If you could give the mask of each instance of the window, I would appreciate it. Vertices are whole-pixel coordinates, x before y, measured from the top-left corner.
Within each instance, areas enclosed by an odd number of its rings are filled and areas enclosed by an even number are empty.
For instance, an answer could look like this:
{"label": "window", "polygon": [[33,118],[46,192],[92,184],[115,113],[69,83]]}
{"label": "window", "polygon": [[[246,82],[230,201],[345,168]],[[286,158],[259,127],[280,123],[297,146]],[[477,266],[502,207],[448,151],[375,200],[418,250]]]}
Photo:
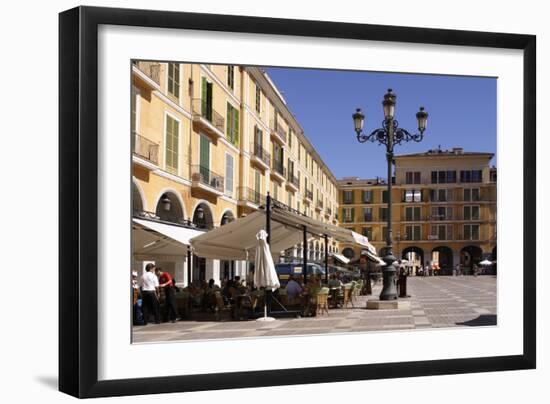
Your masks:
{"label": "window", "polygon": [[374,221],[373,220],[373,213],[372,208],[368,207],[367,208],[363,208],[363,221],[368,222]]}
{"label": "window", "polygon": [[139,117],[138,110],[138,100],[139,90],[136,86],[132,86],[131,91],[131,128],[132,134],[137,133],[139,127],[139,123],[138,121]]}
{"label": "window", "polygon": [[387,203],[388,201],[388,192],[389,191],[386,190],[382,191],[382,201],[383,203]]}
{"label": "window", "polygon": [[254,170],[255,178],[254,187],[254,191],[258,194],[262,193],[261,192],[261,175],[259,171],[258,170]]}
{"label": "window", "polygon": [[460,173],[460,181],[464,183],[477,183],[482,181],[482,170],[462,170]]}
{"label": "window", "polygon": [[405,196],[404,201],[407,202],[422,202],[422,197],[421,190],[405,190]]}
{"label": "window", "polygon": [[287,206],[291,208],[292,208],[292,194],[289,192],[287,192]]}
{"label": "window", "polygon": [[372,201],[372,190],[363,190],[362,193],[362,199],[361,197],[362,203],[371,203]]}
{"label": "window", "polygon": [[278,183],[273,182],[272,184],[273,188],[273,196],[275,200],[278,200],[279,188],[277,184]]}
{"label": "window", "polygon": [[354,195],[354,191],[352,190],[346,190],[348,191],[343,191],[343,198],[344,204],[351,204],[353,203]]}
{"label": "window", "polygon": [[178,169],[179,127],[179,123],[180,122],[168,115],[166,115],[166,131],[165,135],[166,139],[165,144],[165,164],[167,171],[177,173]]}
{"label": "window", "polygon": [[226,137],[233,145],[238,146],[239,144],[239,110],[235,108],[229,103],[227,103],[227,108],[226,131]]}
{"label": "window", "polygon": [[372,239],[372,227],[363,227],[362,230],[362,235],[366,237],[370,240]]}
{"label": "window", "polygon": [[292,129],[289,129],[288,144],[290,149],[292,149],[293,136],[293,132]]}
{"label": "window", "polygon": [[452,225],[433,225],[432,224],[429,238],[433,240],[452,240]]}
{"label": "window", "polygon": [[226,159],[225,164],[226,162],[225,173],[225,193],[230,196],[234,195],[233,194],[234,184],[234,160],[233,156],[227,153],[226,154]]}
{"label": "window", "polygon": [[456,183],[456,171],[452,170],[448,170],[450,171],[432,171],[431,174],[431,182],[435,184],[436,183],[442,184],[449,183]]}
{"label": "window", "polygon": [[261,91],[260,87],[256,84],[255,95],[255,109],[258,114],[262,113],[261,112]]}
{"label": "window", "polygon": [[430,201],[435,202],[446,202],[451,200],[450,198],[450,194],[447,189],[431,189],[430,192]]}
{"label": "window", "polygon": [[413,226],[407,226],[405,227],[406,233],[406,239],[409,240],[421,240],[421,226],[419,225],[415,225]]}
{"label": "window", "polygon": [[463,226],[464,234],[464,240],[479,240],[479,225],[477,224],[467,224]]}
{"label": "window", "polygon": [[406,207],[405,210],[405,221],[420,221],[421,219],[421,208],[419,207]]}
{"label": "window", "polygon": [[480,208],[481,207],[473,205],[475,206],[464,206],[463,209],[464,216],[464,220],[479,220],[480,212]]}
{"label": "window", "polygon": [[452,220],[452,207],[440,206],[436,206],[438,207],[432,207],[431,210],[431,220]]}
{"label": "window", "polygon": [[387,207],[380,207],[379,210],[379,221],[386,221],[388,218],[388,211]]}
{"label": "window", "polygon": [[406,184],[420,184],[421,182],[421,173],[419,172],[406,172],[405,180]]}
{"label": "window", "polygon": [[232,89],[234,89],[235,79],[234,68],[235,67],[231,65],[227,67],[227,82],[228,86]]}
{"label": "window", "polygon": [[481,200],[480,195],[480,189],[478,188],[464,188],[463,193],[464,191],[464,196],[463,200],[466,201],[479,201]]}
{"label": "window", "polygon": [[343,218],[345,223],[350,223],[354,221],[354,208],[344,208],[343,211],[344,218]]}
{"label": "window", "polygon": [[212,105],[213,97],[213,84],[207,81],[205,77],[202,78],[201,97],[201,115],[206,119],[211,122],[213,118],[213,109]]}
{"label": "window", "polygon": [[210,183],[210,142],[208,138],[204,135],[200,135],[200,153],[199,157],[200,173],[206,183]]}
{"label": "window", "polygon": [[176,98],[179,98],[180,86],[180,65],[176,63],[168,63],[168,72],[167,89],[169,94]]}

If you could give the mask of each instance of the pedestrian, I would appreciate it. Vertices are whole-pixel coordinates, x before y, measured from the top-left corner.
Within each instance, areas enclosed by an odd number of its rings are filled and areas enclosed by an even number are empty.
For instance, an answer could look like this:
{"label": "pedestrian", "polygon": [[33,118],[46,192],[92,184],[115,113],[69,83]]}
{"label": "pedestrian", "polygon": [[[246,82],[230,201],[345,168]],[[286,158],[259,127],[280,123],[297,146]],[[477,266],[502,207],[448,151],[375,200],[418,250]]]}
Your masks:
{"label": "pedestrian", "polygon": [[143,319],[142,304],[142,299],[139,286],[138,275],[137,271],[132,271],[132,279],[131,283],[132,291],[132,296],[133,318],[133,325],[143,325],[144,323]]}
{"label": "pedestrian", "polygon": [[165,318],[173,323],[176,322],[178,316],[176,304],[175,292],[175,284],[172,277],[168,272],[164,272],[161,268],[156,268],[155,272],[158,277],[159,287],[164,290],[165,300],[165,312],[164,314]]}
{"label": "pedestrian", "polygon": [[159,284],[158,279],[153,272],[155,268],[155,264],[151,263],[148,263],[145,268],[145,272],[140,279],[143,302],[144,325],[147,325],[150,316],[154,315],[155,324],[160,324],[159,299]]}

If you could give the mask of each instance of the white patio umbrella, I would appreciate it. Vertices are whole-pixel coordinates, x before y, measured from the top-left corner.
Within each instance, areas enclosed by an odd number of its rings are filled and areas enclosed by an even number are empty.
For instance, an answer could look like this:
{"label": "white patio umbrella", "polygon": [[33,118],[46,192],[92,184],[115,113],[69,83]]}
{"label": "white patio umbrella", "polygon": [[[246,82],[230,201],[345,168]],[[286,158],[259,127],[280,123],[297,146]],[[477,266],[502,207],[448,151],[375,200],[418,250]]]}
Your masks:
{"label": "white patio umbrella", "polygon": [[479,262],[479,264],[485,266],[491,265],[494,263],[486,259],[482,260],[484,261]]}
{"label": "white patio umbrella", "polygon": [[[263,287],[267,290],[273,291],[280,287],[280,284],[273,260],[267,240],[267,233],[262,229],[256,234],[257,244],[255,259],[254,284],[258,287]],[[257,319],[260,321],[272,321],[276,319],[267,316],[267,298],[268,294],[266,292],[264,302],[264,317]]]}

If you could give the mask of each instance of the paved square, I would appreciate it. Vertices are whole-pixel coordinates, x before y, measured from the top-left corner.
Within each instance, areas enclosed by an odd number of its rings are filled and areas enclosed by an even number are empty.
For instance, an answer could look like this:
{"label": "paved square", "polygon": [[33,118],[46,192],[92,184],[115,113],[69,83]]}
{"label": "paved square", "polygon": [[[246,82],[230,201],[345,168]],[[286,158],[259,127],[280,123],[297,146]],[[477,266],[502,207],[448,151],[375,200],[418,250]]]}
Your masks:
{"label": "paved square", "polygon": [[275,322],[263,323],[252,320],[246,321],[235,321],[225,317],[222,321],[185,321],[133,327],[133,342],[135,343],[253,337],[358,332],[436,328],[443,327],[488,326],[497,324],[496,276],[469,277],[409,277],[408,282],[408,290],[410,307],[394,310],[366,310],[367,299],[376,299],[380,292],[381,285],[374,285],[372,296],[360,296],[354,308],[338,309],[331,309],[328,315],[296,319],[279,319]]}

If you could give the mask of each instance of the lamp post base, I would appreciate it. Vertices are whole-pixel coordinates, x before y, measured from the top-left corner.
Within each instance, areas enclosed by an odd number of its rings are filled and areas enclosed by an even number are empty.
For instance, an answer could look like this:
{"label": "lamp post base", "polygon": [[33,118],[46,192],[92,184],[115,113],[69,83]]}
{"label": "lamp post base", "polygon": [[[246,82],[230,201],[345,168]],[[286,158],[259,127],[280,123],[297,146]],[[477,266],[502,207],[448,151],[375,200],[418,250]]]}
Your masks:
{"label": "lamp post base", "polygon": [[395,263],[397,260],[391,252],[382,259],[386,264],[383,268],[383,288],[381,292],[379,297],[381,301],[397,300],[397,291],[395,283],[395,278],[397,270]]}

